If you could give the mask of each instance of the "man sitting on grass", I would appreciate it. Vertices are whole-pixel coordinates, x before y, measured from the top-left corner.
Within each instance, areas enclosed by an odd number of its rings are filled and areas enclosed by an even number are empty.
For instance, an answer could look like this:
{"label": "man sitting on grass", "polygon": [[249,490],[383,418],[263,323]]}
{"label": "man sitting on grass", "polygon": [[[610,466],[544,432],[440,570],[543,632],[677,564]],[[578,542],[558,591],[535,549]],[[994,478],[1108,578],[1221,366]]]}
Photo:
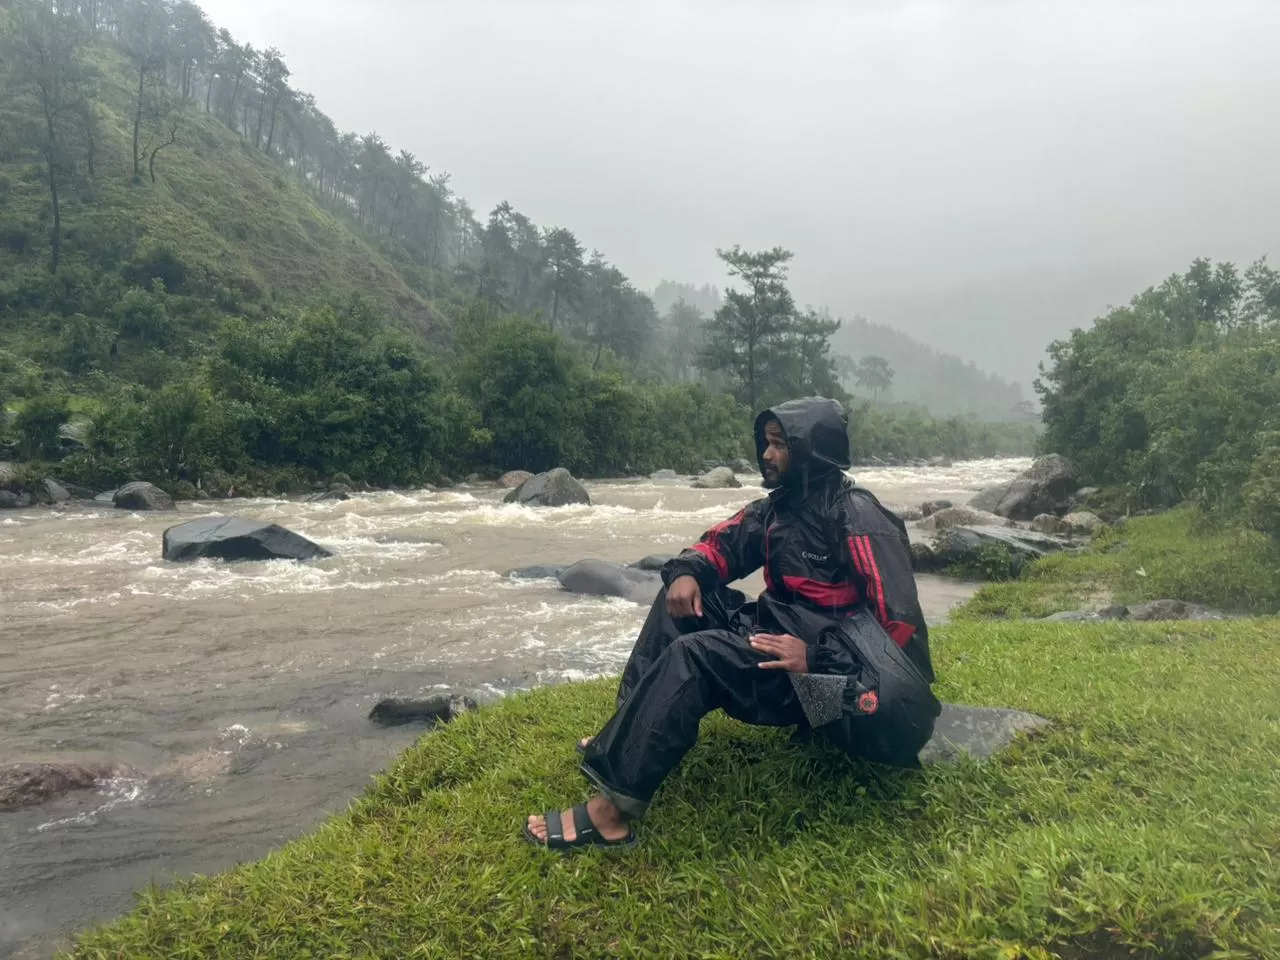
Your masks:
{"label": "man sitting on grass", "polygon": [[[531,842],[561,850],[635,843],[629,822],[643,816],[656,790],[696,741],[701,717],[718,708],[746,723],[822,730],[857,757],[913,767],[941,708],[930,689],[933,678],[926,626],[919,606],[905,525],[868,491],[854,485],[844,472],[850,465],[847,416],[839,402],[815,397],[789,401],[761,414],[754,425],[758,457],[768,496],[749,504],[662,568],[664,588],[654,603],[622,677],[614,715],[595,737],[579,743],[583,771],[600,792],[585,804],[529,817],[524,833]],[[753,603],[727,585],[763,567],[767,590]]]}

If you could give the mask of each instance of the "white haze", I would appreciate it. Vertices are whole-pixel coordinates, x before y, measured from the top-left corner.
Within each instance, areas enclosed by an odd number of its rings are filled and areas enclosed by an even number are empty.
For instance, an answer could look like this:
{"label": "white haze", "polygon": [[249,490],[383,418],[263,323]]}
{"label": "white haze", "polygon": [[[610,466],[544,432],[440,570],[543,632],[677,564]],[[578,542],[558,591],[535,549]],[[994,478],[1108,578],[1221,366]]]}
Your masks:
{"label": "white haze", "polygon": [[283,49],[298,87],[310,91],[341,128],[376,132],[453,178],[481,215],[504,198],[539,223],[568,226],[646,289],[663,279],[724,284],[715,247],[784,245],[796,253],[792,276],[798,300],[887,323],[1025,383],[1048,342],[1201,255],[1244,262],[1268,253],[1280,259],[1280,132],[1273,101],[1280,84],[1280,3],[1270,0],[983,0],[675,3],[556,0],[413,2],[406,0],[202,0],[211,18],[242,40]]}

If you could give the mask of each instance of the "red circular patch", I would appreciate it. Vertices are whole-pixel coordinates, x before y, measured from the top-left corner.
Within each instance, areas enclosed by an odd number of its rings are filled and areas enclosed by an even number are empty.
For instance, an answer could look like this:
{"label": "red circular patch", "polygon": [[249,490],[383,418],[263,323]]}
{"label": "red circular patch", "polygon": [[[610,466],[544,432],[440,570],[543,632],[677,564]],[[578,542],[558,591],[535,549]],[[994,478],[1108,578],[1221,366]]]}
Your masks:
{"label": "red circular patch", "polygon": [[873,714],[878,710],[879,702],[876,692],[872,691],[868,691],[860,696],[858,702],[859,709],[866,714]]}

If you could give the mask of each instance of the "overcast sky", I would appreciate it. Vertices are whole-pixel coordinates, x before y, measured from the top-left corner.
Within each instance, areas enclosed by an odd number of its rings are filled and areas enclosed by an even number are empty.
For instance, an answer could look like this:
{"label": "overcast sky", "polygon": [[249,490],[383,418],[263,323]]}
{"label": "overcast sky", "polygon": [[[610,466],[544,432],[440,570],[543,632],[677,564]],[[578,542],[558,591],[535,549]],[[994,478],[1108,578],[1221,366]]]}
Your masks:
{"label": "overcast sky", "polygon": [[1265,253],[1280,262],[1280,0],[796,0],[663,3],[650,0],[199,0],[215,23],[257,46],[283,49],[297,88],[311,92],[340,128],[377,133],[444,172],[482,216],[504,198],[540,224],[568,226],[646,289],[663,278],[725,285],[715,247],[783,245],[794,251],[793,288],[798,300],[887,323],[1027,383],[1046,343],[1202,255],[1245,263]]}

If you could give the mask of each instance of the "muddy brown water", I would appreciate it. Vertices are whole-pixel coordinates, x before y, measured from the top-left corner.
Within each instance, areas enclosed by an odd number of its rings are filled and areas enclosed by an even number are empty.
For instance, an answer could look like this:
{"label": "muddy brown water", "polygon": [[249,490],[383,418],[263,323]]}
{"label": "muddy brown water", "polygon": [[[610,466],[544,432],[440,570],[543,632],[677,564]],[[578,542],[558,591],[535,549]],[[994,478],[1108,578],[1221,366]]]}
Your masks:
{"label": "muddy brown water", "polygon": [[[651,481],[588,483],[595,505],[539,511],[504,505],[495,489],[360,495],[347,502],[312,504],[275,500],[180,504],[179,519],[221,513],[279,522],[331,548],[337,555],[316,563],[168,564],[160,559],[161,533],[176,517],[81,505],[0,513],[0,761],[107,760],[123,772],[100,788],[0,817],[0,956],[46,957],[73,932],[128,910],[135,889],[256,859],[343,807],[418,734],[414,728],[381,729],[366,720],[376,700],[453,688],[486,700],[532,686],[619,672],[646,611],[624,600],[578,597],[559,590],[554,582],[506,580],[502,572],[521,565],[567,563],[586,557],[629,562],[649,553],[673,553],[761,492],[757,477],[745,489],[704,491]],[[946,468],[860,470],[856,477],[892,506],[940,497],[964,502],[977,488],[1014,476],[1027,461],[973,461]],[[921,593],[928,618],[936,622],[973,591],[969,584],[922,576]],[[388,534],[444,542],[382,542]],[[751,593],[761,588],[759,574],[744,584]]]}

